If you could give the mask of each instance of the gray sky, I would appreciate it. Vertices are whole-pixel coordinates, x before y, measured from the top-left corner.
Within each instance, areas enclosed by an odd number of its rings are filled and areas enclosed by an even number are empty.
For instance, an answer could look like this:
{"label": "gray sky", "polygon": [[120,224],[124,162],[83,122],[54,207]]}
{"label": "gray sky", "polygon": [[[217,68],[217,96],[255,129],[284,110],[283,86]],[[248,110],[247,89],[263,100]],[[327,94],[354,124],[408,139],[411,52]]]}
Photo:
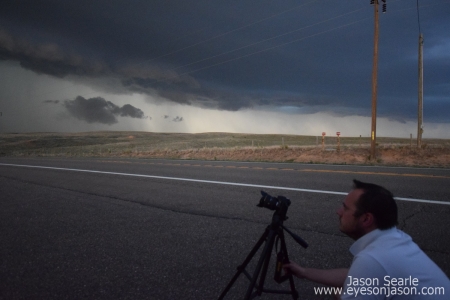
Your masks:
{"label": "gray sky", "polygon": [[[217,131],[319,135],[323,130],[331,133],[341,131],[343,136],[370,134],[372,61],[373,57],[373,7],[368,0],[258,0],[231,1],[181,0],[128,1],[117,0],[43,1],[3,0],[0,12],[0,131],[56,131],[139,130],[177,132],[198,132]],[[450,137],[450,0],[419,0],[419,10],[416,0],[387,0],[387,14],[380,13],[379,65],[378,72],[378,136],[415,136],[417,132],[418,42],[419,28],[424,35],[424,137]]]}

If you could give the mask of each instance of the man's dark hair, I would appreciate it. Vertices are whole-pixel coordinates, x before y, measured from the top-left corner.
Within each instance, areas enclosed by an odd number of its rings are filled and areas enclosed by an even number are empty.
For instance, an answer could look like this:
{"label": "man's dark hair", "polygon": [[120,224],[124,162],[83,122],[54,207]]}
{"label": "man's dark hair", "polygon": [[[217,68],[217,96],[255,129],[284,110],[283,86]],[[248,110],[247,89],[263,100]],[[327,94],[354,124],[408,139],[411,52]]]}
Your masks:
{"label": "man's dark hair", "polygon": [[369,183],[365,183],[357,180],[353,180],[354,184],[354,189],[362,189],[363,193],[359,198],[356,204],[356,211],[354,215],[357,217],[365,213],[369,213],[373,214],[378,229],[383,230],[391,228],[398,224],[398,213],[397,206],[392,193],[383,187]]}

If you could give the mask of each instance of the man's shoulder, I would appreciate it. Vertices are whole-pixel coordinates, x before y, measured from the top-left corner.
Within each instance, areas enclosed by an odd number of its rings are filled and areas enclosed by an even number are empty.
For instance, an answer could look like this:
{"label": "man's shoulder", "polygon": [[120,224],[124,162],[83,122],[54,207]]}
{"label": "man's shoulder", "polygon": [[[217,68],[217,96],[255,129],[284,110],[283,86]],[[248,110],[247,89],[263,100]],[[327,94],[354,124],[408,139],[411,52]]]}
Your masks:
{"label": "man's shoulder", "polygon": [[432,286],[439,283],[441,285],[448,286],[449,281],[447,277],[439,267],[428,257],[426,253],[422,251],[418,245],[413,242],[409,235],[399,231],[399,234],[381,236],[368,245],[354,257],[353,264],[357,265],[357,269],[367,266],[369,269],[376,268],[376,277],[387,275],[397,278],[407,278],[411,276],[418,278],[423,286],[427,285]]}
{"label": "man's shoulder", "polygon": [[413,242],[412,238],[401,230],[396,229],[383,232],[383,231],[379,234],[358,253],[354,258],[354,262],[361,264],[372,264],[376,261],[389,274],[394,270],[409,269],[416,264],[421,265],[426,265],[433,264],[426,254],[421,250],[417,244]]}
{"label": "man's shoulder", "polygon": [[374,254],[381,255],[386,254],[391,256],[397,254],[403,256],[405,255],[405,251],[408,252],[421,252],[420,248],[417,245],[408,234],[398,229],[394,228],[389,230],[383,231],[364,248],[361,252],[365,253],[369,253],[373,252]]}

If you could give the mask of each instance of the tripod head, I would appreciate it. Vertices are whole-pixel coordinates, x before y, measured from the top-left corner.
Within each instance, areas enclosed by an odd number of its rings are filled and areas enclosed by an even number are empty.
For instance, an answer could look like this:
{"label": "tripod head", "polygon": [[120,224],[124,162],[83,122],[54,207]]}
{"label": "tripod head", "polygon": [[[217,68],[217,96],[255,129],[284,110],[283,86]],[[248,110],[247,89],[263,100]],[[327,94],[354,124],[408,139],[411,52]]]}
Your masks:
{"label": "tripod head", "polygon": [[261,191],[262,199],[261,197],[259,204],[256,206],[260,207],[264,207],[270,210],[275,210],[274,214],[274,218],[276,215],[281,221],[287,220],[287,216],[286,216],[289,205],[290,206],[291,202],[289,199],[283,196],[274,197],[263,191]]}
{"label": "tripod head", "polygon": [[259,207],[263,207],[267,208],[271,210],[275,210],[272,220],[272,227],[280,227],[286,231],[295,241],[303,247],[307,249],[308,245],[304,240],[294,233],[292,232],[283,225],[283,222],[289,218],[286,216],[288,208],[292,202],[289,199],[283,196],[274,197],[263,191],[261,191],[262,198],[257,206]]}

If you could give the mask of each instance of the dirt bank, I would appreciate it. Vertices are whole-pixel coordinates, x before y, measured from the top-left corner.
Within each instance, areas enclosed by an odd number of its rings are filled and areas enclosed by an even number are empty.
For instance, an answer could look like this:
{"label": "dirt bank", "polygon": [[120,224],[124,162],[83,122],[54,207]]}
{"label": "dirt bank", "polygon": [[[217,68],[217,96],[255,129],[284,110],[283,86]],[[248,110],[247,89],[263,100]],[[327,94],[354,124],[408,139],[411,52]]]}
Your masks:
{"label": "dirt bank", "polygon": [[145,158],[199,159],[197,160],[222,160],[245,161],[289,162],[310,163],[374,165],[403,166],[430,167],[450,167],[450,150],[445,148],[413,149],[406,147],[384,147],[377,149],[377,160],[370,160],[370,149],[366,148],[345,148],[338,151],[335,149],[322,149],[319,147],[270,147],[268,148],[210,148],[179,150],[160,150],[145,152],[131,153],[126,156]]}

